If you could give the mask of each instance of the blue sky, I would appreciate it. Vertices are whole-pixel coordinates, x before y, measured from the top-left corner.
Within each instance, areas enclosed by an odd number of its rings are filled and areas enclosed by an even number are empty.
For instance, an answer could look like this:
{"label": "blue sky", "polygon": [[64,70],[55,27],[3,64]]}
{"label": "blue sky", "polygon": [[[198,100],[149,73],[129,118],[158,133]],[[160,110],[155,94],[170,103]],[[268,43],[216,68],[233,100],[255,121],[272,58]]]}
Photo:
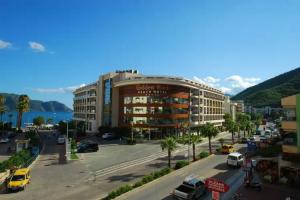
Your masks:
{"label": "blue sky", "polygon": [[99,75],[119,69],[137,69],[144,74],[155,75],[169,75],[180,76],[206,83],[233,94],[255,84],[299,66],[300,38],[300,1],[294,0],[254,0],[250,1],[232,0],[197,0],[193,1],[171,0],[90,0],[86,1],[72,0],[0,0],[0,92],[27,93],[32,99],[57,100],[72,106],[72,97],[71,90],[75,87],[97,80]]}

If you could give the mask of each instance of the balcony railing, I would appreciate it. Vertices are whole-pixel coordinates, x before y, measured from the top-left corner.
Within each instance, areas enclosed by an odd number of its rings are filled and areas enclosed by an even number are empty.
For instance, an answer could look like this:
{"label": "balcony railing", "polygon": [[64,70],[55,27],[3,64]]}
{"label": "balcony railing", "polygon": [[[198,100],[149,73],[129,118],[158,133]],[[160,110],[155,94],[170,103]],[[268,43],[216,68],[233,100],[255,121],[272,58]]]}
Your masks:
{"label": "balcony railing", "polygon": [[299,153],[298,149],[296,145],[287,145],[283,144],[282,147],[282,152],[285,153],[294,154],[298,154]]}

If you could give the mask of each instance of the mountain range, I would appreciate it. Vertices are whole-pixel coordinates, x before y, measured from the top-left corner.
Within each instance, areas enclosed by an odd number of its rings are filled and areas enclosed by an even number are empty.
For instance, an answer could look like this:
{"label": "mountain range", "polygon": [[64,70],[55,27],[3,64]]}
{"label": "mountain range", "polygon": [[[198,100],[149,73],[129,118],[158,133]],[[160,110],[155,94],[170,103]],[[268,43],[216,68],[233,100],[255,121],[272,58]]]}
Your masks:
{"label": "mountain range", "polygon": [[299,93],[300,93],[300,67],[290,71],[282,74],[251,87],[246,89],[230,99],[235,100],[244,100],[245,104],[257,107],[271,106],[272,107],[280,107],[281,98]]}
{"label": "mountain range", "polygon": [[[30,99],[30,111],[39,112],[72,112],[72,110],[62,103],[55,101],[49,101],[45,102],[38,100],[34,100]],[[6,100],[5,104],[8,112],[12,111],[16,111],[16,109],[18,101],[20,95],[14,94],[4,93],[0,93],[0,95],[4,96],[6,99]]]}

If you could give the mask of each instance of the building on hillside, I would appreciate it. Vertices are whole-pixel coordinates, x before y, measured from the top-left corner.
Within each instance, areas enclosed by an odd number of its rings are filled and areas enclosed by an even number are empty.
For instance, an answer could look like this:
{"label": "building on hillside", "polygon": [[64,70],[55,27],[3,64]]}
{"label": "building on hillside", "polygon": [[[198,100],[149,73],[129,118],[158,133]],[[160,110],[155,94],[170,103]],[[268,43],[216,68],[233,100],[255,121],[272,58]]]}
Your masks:
{"label": "building on hillside", "polygon": [[80,88],[74,91],[74,119],[77,123],[81,122],[86,124],[86,130],[89,132],[97,132],[97,128],[101,126],[116,127],[126,127],[133,128],[135,131],[143,133],[172,133],[185,124],[189,124],[190,127],[199,126],[207,122],[211,122],[217,126],[221,126],[223,121],[224,109],[224,95],[221,91],[197,82],[178,77],[158,76],[145,76],[139,73],[135,70],[127,70],[125,71],[118,71],[100,76],[97,82]]}
{"label": "building on hillside", "polygon": [[242,113],[246,112],[245,111],[244,101],[242,100],[234,100],[236,101],[232,101],[232,103],[236,103],[237,107],[236,108],[236,112]]}
{"label": "building on hillside", "polygon": [[237,104],[238,103],[234,103],[231,101],[229,96],[225,96],[224,103],[224,113],[227,113],[231,115],[234,122],[236,120]]}
{"label": "building on hillside", "polygon": [[281,104],[283,108],[284,114],[284,118],[283,118],[281,127],[284,133],[283,138],[282,151],[283,153],[282,158],[283,160],[280,165],[281,169],[290,170],[294,172],[296,176],[300,177],[300,94],[297,95],[289,96],[281,99]]}

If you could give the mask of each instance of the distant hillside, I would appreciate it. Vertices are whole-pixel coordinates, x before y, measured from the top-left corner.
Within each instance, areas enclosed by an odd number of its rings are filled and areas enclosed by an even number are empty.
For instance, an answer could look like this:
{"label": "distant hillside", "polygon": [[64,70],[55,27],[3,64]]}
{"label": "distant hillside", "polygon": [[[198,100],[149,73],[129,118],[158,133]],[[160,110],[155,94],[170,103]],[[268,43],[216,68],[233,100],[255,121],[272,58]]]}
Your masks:
{"label": "distant hillside", "polygon": [[281,98],[299,93],[300,93],[300,67],[293,70],[280,75],[265,81],[259,84],[249,88],[241,92],[232,98],[234,100],[244,100],[246,105],[251,105],[256,107],[271,106],[275,107],[279,107],[280,105]]}
{"label": "distant hillside", "polygon": [[[43,112],[72,112],[72,110],[65,105],[59,102],[55,101],[49,101],[45,102],[37,100],[30,100],[30,111]],[[9,112],[10,111],[16,111],[16,106],[18,102],[19,95],[16,94],[0,93],[0,95],[2,95],[6,97],[6,106]]]}

